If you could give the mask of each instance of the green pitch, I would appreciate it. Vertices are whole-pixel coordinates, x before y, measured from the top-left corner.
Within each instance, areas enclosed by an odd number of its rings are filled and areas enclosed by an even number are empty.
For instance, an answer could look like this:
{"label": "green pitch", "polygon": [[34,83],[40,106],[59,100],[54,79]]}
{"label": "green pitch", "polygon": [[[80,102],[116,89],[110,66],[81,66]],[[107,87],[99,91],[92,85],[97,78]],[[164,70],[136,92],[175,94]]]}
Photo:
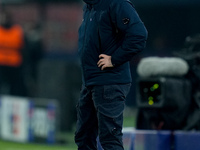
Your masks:
{"label": "green pitch", "polygon": [[29,143],[20,143],[12,142],[8,141],[0,140],[0,150],[77,150],[77,148],[74,142],[73,136],[74,138],[74,132],[66,132],[68,133],[63,133],[59,135],[58,134],[59,138],[59,139],[63,139],[64,142],[65,140],[65,144],[59,145],[60,144],[51,145],[45,144]]}
{"label": "green pitch", "polygon": [[11,142],[3,141],[1,139],[0,144],[0,150],[76,150],[76,146],[72,144],[68,145],[56,146],[58,145],[48,145],[32,144],[24,144]]}

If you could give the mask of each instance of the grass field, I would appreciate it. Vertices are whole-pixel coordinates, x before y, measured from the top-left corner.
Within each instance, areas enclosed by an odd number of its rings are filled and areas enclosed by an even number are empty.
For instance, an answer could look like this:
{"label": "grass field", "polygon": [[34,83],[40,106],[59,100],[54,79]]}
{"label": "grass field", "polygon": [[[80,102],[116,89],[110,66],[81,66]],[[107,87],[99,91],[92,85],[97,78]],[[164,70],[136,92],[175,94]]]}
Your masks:
{"label": "grass field", "polygon": [[[65,138],[66,144],[59,145],[55,144],[57,145],[38,144],[33,143],[28,144],[18,143],[13,142],[5,141],[0,140],[0,150],[77,150],[77,148],[75,144],[73,139],[74,135],[74,131],[71,132],[62,134],[63,135],[60,135],[64,140]],[[135,125],[135,112],[129,109],[127,109],[124,114],[124,127],[134,127]]]}
{"label": "grass field", "polygon": [[4,141],[0,140],[0,150],[75,150],[77,149],[75,144],[73,140],[73,132],[69,132],[71,133],[66,133],[61,136],[65,136],[66,144],[62,144],[58,145],[60,144],[50,145],[45,144],[29,143],[30,144],[24,143],[17,143],[8,141]]}
{"label": "grass field", "polygon": [[[33,144],[35,145],[29,144],[21,144],[8,142],[2,141],[0,141],[0,149],[3,150],[64,150],[64,149],[66,150],[66,148],[62,147],[57,147],[53,146],[49,147],[51,146],[43,146],[37,145]],[[69,148],[68,150],[70,150]]]}
{"label": "grass field", "polygon": [[10,142],[0,141],[0,150],[76,150],[76,146],[74,145],[65,145],[59,146],[55,145],[51,146],[46,145],[30,144],[23,144]]}

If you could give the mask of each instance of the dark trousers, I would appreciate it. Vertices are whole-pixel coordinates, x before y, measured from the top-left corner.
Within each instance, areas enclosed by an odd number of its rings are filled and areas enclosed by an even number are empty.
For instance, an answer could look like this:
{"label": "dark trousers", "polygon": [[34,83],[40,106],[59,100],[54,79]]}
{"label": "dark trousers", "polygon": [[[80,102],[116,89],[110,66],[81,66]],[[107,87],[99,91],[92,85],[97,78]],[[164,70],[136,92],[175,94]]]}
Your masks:
{"label": "dark trousers", "polygon": [[78,150],[97,150],[97,144],[96,139],[98,135],[101,144],[104,150],[124,150],[122,140],[123,111],[125,104],[125,99],[128,93],[130,88],[130,84],[118,84],[116,85],[109,85],[99,86],[83,87],[77,107],[77,126],[75,136],[75,141],[78,146]]}

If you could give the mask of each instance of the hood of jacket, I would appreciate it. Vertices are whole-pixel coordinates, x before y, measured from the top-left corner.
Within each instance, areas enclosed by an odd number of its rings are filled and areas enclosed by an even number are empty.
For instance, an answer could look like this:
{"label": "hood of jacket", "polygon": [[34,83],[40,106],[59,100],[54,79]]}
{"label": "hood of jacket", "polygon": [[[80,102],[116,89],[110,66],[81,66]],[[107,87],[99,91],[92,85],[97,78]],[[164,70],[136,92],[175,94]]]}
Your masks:
{"label": "hood of jacket", "polygon": [[101,0],[82,0],[87,4],[93,5],[99,2]]}

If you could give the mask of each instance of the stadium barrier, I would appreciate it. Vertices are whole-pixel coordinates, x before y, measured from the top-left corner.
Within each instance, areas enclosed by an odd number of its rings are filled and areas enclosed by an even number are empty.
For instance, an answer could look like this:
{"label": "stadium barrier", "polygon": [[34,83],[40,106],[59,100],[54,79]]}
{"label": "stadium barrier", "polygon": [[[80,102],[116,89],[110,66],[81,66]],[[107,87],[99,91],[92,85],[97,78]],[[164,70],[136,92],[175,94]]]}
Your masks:
{"label": "stadium barrier", "polygon": [[174,134],[174,150],[199,150],[200,148],[200,132],[193,132],[195,131],[187,132],[179,131],[175,131]]}
{"label": "stadium barrier", "polygon": [[[196,132],[176,131],[165,131],[145,130],[137,130],[130,128],[128,128],[123,129],[123,138],[124,150],[199,150],[200,146],[200,141],[199,143],[200,137],[200,132]],[[103,150],[99,141],[99,139],[97,139],[98,146],[98,150]]]}
{"label": "stadium barrier", "polygon": [[58,129],[59,119],[59,106],[56,101],[57,100],[49,99],[33,99],[21,97],[7,96],[0,96],[0,135],[1,139],[11,141],[24,143],[31,142],[40,142],[44,143],[53,144],[56,142],[56,133],[60,130]]}
{"label": "stadium barrier", "polygon": [[[172,139],[170,131],[164,131],[146,130],[136,130],[132,128],[124,128],[123,131],[123,139],[124,149],[127,150],[171,150],[171,139]],[[103,150],[100,143],[99,144],[99,139],[97,139],[98,145],[98,150]]]}

